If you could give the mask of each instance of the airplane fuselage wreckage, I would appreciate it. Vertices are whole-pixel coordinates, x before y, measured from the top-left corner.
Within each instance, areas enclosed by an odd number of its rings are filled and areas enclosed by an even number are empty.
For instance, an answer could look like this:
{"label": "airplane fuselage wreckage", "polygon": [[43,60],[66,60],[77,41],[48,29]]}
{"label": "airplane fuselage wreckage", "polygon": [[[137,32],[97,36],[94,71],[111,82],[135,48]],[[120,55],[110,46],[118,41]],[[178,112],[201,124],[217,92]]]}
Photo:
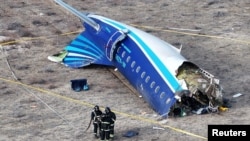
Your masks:
{"label": "airplane fuselage wreckage", "polygon": [[145,100],[155,112],[162,116],[166,116],[173,111],[192,112],[200,113],[217,111],[223,105],[222,89],[218,80],[213,75],[202,69],[193,63],[185,59],[180,53],[181,50],[164,41],[150,34],[136,28],[108,18],[98,15],[87,13],[82,13],[60,0],[53,0],[58,4],[65,8],[82,20],[85,30],[76,37],[71,43],[66,46],[62,52],[56,55],[48,56],[49,60],[62,63],[66,66],[73,68],[79,68],[95,64],[115,67],[123,75]]}

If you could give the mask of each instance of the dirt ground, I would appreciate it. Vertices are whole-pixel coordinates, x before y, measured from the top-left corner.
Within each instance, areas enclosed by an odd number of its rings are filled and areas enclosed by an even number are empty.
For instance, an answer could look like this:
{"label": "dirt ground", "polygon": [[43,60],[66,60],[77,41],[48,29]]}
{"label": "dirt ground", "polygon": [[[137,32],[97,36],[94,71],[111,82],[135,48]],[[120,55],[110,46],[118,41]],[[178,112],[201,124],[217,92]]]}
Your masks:
{"label": "dirt ground", "polygon": [[[115,127],[115,140],[124,141],[180,141],[200,141],[207,140],[207,128],[209,124],[249,124],[250,114],[250,86],[250,48],[250,4],[249,0],[230,0],[226,1],[218,0],[138,0],[134,1],[124,0],[64,0],[78,10],[99,14],[136,27],[148,32],[176,46],[183,45],[182,55],[216,76],[224,89],[224,97],[230,100],[232,107],[226,112],[201,115],[193,115],[177,118],[162,119],[139,97],[125,84],[113,74],[120,75],[112,69],[99,66],[95,66],[79,69],[71,69],[59,64],[51,62],[46,57],[62,50],[83,28],[80,20],[50,0],[0,0],[0,97],[0,141],[34,141],[53,140],[93,141],[92,126],[85,132],[90,120],[90,112],[95,104],[104,107],[108,106],[117,114],[117,121]],[[71,90],[70,79],[87,78],[90,89],[87,91],[75,92]],[[122,136],[127,130],[139,131],[139,135],[129,138]],[[243,94],[236,98],[232,96],[239,93]]]}

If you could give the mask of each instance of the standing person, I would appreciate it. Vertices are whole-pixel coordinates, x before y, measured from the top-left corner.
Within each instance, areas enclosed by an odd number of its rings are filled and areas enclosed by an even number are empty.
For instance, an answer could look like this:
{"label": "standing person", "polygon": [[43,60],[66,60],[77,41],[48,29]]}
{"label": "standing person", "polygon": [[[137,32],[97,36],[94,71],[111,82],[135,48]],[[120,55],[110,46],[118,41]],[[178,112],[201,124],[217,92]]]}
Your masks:
{"label": "standing person", "polygon": [[100,110],[98,105],[96,105],[91,113],[91,119],[93,122],[94,130],[93,130],[95,138],[98,138],[99,137],[97,133],[99,133],[100,136],[101,133],[101,128],[100,130],[101,125],[101,121],[100,118],[101,120],[102,111]]}
{"label": "standing person", "polygon": [[114,126],[116,119],[116,115],[113,111],[112,113],[111,109],[108,107],[105,108],[105,112],[108,116],[109,114],[109,116],[111,120],[110,121],[110,138],[113,139],[114,137]]}
{"label": "standing person", "polygon": [[105,113],[102,114],[101,119],[101,141],[109,141],[110,137],[110,126],[111,118],[106,112],[105,110]]}

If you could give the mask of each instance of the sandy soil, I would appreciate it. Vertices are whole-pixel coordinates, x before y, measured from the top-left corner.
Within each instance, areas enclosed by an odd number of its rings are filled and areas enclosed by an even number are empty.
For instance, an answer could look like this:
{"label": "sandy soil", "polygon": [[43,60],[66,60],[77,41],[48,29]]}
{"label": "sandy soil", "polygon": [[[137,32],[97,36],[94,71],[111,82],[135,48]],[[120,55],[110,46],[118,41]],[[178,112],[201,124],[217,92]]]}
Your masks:
{"label": "sandy soil", "polygon": [[[115,140],[130,141],[166,141],[175,141],[179,140],[194,141],[207,140],[207,125],[212,124],[249,124],[250,114],[249,102],[250,102],[249,88],[250,78],[250,52],[249,48],[250,18],[250,2],[246,0],[231,0],[227,1],[213,0],[202,1],[198,0],[189,1],[179,0],[172,1],[156,0],[139,0],[135,1],[121,0],[106,0],[102,1],[92,0],[64,0],[71,5],[82,11],[95,13],[135,26],[152,34],[176,46],[183,45],[182,55],[216,76],[224,89],[224,97],[231,100],[232,107],[227,112],[202,115],[192,115],[180,118],[174,118],[162,119],[139,97],[122,81],[115,76],[120,74],[111,69],[100,66],[93,66],[81,69],[72,69],[49,61],[46,57],[62,50],[79,32],[83,30],[80,20],[57,5],[51,0],[0,0],[0,38],[1,42],[0,51],[0,141],[17,140],[34,140],[38,141],[47,140],[94,140],[92,133],[92,125],[89,130],[85,131],[89,123],[91,110],[96,103],[102,107],[109,106],[117,115],[117,120],[115,130],[116,135]],[[89,91],[76,92],[72,91],[70,85],[70,79],[86,78],[90,87]],[[131,138],[122,137],[127,130],[137,130],[140,134]],[[231,97],[238,93],[244,94],[236,98]],[[65,34],[65,33],[78,32],[75,34]],[[153,129],[157,127],[162,129]]]}

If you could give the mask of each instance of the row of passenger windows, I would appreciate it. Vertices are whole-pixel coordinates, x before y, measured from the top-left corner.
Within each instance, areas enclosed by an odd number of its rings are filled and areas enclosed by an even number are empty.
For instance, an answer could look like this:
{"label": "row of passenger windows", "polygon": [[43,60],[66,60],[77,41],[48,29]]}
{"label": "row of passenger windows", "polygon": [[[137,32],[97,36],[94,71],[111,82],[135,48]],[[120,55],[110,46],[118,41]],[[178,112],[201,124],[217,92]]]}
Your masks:
{"label": "row of passenger windows", "polygon": [[[160,86],[156,86],[155,88],[156,82],[154,81],[153,80],[150,84],[150,88],[152,88],[153,89],[154,87],[154,92],[157,94],[159,92],[160,88]],[[144,79],[145,77],[145,82],[148,83],[149,83],[150,79],[150,76],[146,76],[146,72],[144,71],[142,72],[141,73],[141,78]],[[139,67],[138,65],[135,70],[137,74],[138,73],[139,73],[141,69],[140,65]],[[128,56],[126,59],[126,63],[128,64],[130,62],[131,58],[131,56]],[[132,67],[130,68],[134,68],[136,64],[136,62],[134,61],[132,61],[130,66]],[[165,92],[161,92],[160,97],[160,98],[164,98],[166,94]],[[122,57],[123,59],[126,55],[126,51],[123,51],[122,53]],[[166,105],[167,103],[168,105],[171,100],[169,97],[166,101]],[[119,53],[119,49],[120,49],[119,47],[118,51]]]}

